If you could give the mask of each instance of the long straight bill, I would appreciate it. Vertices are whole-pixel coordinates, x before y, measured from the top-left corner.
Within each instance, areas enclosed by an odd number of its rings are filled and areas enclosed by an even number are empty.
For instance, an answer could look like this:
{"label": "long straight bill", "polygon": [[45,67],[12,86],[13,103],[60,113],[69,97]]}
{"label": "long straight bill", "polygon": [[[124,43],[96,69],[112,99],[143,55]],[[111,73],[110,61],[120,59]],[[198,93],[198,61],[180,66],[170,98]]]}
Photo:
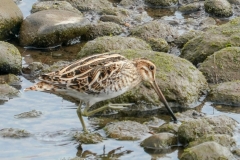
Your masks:
{"label": "long straight bill", "polygon": [[165,98],[157,84],[155,80],[152,84],[153,87],[159,97],[160,100],[165,106],[172,117],[175,123],[177,122],[177,118],[175,116],[173,112],[169,106]]}

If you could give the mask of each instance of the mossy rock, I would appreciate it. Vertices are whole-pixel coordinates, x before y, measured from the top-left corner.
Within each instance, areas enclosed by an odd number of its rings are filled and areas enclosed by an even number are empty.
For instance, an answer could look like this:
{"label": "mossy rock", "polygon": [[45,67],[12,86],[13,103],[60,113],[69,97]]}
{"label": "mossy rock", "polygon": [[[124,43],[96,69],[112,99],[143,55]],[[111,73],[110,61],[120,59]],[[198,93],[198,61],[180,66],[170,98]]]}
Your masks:
{"label": "mossy rock", "polygon": [[[193,66],[190,62],[186,60],[173,55],[168,54],[161,52],[156,52],[148,50],[115,50],[108,53],[115,53],[123,55],[129,59],[133,59],[143,57],[147,58],[155,64],[157,68],[156,80],[163,93],[169,102],[175,103],[175,106],[188,107],[197,101],[202,93],[208,89],[208,86],[205,78],[200,71]],[[122,95],[112,99],[97,103],[95,106],[101,106],[110,102],[113,103],[122,103],[151,104],[152,107],[157,105],[158,106],[160,102],[158,97],[155,92],[152,88],[149,83],[143,83],[143,84],[127,92]]]}
{"label": "mossy rock", "polygon": [[240,45],[239,41],[240,39],[240,18],[238,17],[225,24],[213,28],[208,30],[202,34],[192,39],[185,44],[182,50],[180,57],[184,58],[196,65],[199,63],[203,62],[208,56],[213,54],[215,52],[227,47],[239,47]]}
{"label": "mossy rock", "polygon": [[149,44],[148,44],[144,41],[140,39],[132,37],[128,37],[110,36],[103,36],[105,37],[100,37],[86,43],[78,54],[79,59],[81,57],[89,56],[92,54],[108,52],[112,50],[120,50],[129,49],[148,50],[152,50]]}
{"label": "mossy rock", "polygon": [[0,3],[0,40],[6,40],[14,37],[18,34],[20,27],[21,24],[23,20],[23,15],[21,11],[18,7],[13,1],[5,0],[1,0]]}
{"label": "mossy rock", "polygon": [[234,81],[221,83],[211,87],[211,90],[209,95],[208,96],[208,100],[215,102],[215,103],[228,105],[235,106],[240,106],[240,91],[239,93],[240,87],[240,80],[236,81]]}
{"label": "mossy rock", "polygon": [[226,0],[206,0],[204,3],[205,10],[206,12],[214,15],[220,17],[229,17],[233,15],[233,12],[231,4]]}
{"label": "mossy rock", "polygon": [[199,2],[194,2],[196,3],[192,3],[180,6],[179,8],[179,12],[180,11],[185,14],[193,12],[200,10],[201,6]]}
{"label": "mossy rock", "polygon": [[240,80],[240,74],[239,70],[240,66],[240,47],[228,47],[216,52],[210,56],[200,65],[199,70],[204,74],[206,78],[209,83],[213,83],[215,84],[229,81]]}
{"label": "mossy rock", "polygon": [[17,74],[21,73],[22,65],[22,58],[20,53],[18,49],[13,45],[7,42],[0,41],[0,74],[8,74],[10,73]]}
{"label": "mossy rock", "polygon": [[123,30],[121,26],[115,23],[111,22],[100,22],[96,24],[93,24],[89,25],[89,30],[84,36],[83,35],[84,39],[88,40],[92,40],[98,37],[109,36],[113,36],[121,34]]}
{"label": "mossy rock", "polygon": [[201,144],[184,150],[183,154],[181,155],[180,160],[205,160],[209,159],[214,160],[236,160],[236,159],[230,151],[230,150],[225,147],[224,147],[219,144],[215,142],[211,141],[212,142],[206,142]]}
{"label": "mossy rock", "polygon": [[87,19],[77,13],[72,12],[70,11],[62,10],[48,9],[50,10],[45,10],[34,13],[27,17],[22,23],[19,36],[21,46],[27,46],[44,47],[53,46],[61,44],[71,44],[72,40],[80,39],[80,36],[85,35],[88,30],[88,25],[91,23]]}

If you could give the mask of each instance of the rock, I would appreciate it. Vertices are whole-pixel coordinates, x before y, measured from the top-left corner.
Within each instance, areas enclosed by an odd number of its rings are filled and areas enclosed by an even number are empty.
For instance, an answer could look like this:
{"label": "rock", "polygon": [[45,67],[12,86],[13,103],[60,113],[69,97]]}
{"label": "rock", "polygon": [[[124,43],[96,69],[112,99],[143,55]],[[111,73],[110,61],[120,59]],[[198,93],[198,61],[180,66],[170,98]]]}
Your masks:
{"label": "rock", "polygon": [[151,46],[152,50],[162,52],[168,52],[170,48],[170,47],[165,39],[159,38],[149,38],[148,41],[149,45]]}
{"label": "rock", "polygon": [[87,42],[83,47],[79,53],[78,52],[78,57],[82,57],[89,56],[93,53],[95,54],[98,53],[102,53],[107,52],[113,50],[133,49],[146,50],[151,50],[151,47],[144,41],[140,39],[132,37],[127,37],[109,36],[103,36],[105,37],[100,37],[95,39],[95,40]]}
{"label": "rock", "polygon": [[9,85],[19,85],[21,81],[20,78],[13,74],[8,74],[4,75],[0,75],[0,84],[5,84],[5,83]]}
{"label": "rock", "polygon": [[178,132],[178,130],[181,124],[179,123],[166,123],[164,124],[159,127],[158,127],[157,131],[160,132],[167,132],[175,134],[179,133]]}
{"label": "rock", "polygon": [[5,0],[1,0],[0,3],[0,40],[5,40],[9,39],[13,37],[15,37],[16,33],[17,35],[21,24],[23,20],[23,15],[21,11],[18,7],[13,1]]}
{"label": "rock", "polygon": [[240,46],[239,40],[240,34],[240,18],[236,18],[225,24],[208,30],[202,34],[188,41],[184,46],[181,53],[180,57],[182,57],[190,61],[194,64],[196,65],[199,63],[203,62],[208,56],[213,54],[215,52],[227,47],[236,47]]}
{"label": "rock", "polygon": [[202,34],[204,32],[197,30],[192,30],[188,31],[179,36],[174,42],[180,47],[182,48],[184,45],[185,44],[190,40]]}
{"label": "rock", "polygon": [[216,22],[214,18],[210,17],[205,17],[207,18],[202,19],[199,25],[200,25],[200,29],[203,30],[208,30],[206,29],[217,27],[216,24]]}
{"label": "rock", "polygon": [[192,3],[180,6],[179,8],[179,12],[180,11],[185,14],[190,14],[188,13],[194,12],[200,10],[201,6],[202,5],[198,2],[194,2],[196,3]]}
{"label": "rock", "polygon": [[77,13],[77,14],[82,15],[82,13],[71,5],[71,4],[65,1],[44,1],[42,2],[37,2],[32,5],[32,7],[31,12],[34,13],[39,11],[52,9],[61,10],[65,10]]}
{"label": "rock", "polygon": [[111,15],[102,15],[100,18],[101,21],[106,22],[113,22],[114,23],[123,25],[125,23],[123,19],[124,18],[119,17],[121,16]]}
{"label": "rock", "polygon": [[111,22],[102,22],[95,24],[91,24],[89,28],[89,31],[84,35],[84,39],[88,40],[92,40],[98,37],[107,36],[113,36],[121,34],[123,30],[122,30],[121,26],[115,23]]}
{"label": "rock", "polygon": [[239,5],[240,4],[240,0],[228,0],[229,3]]}
{"label": "rock", "polygon": [[103,137],[98,133],[77,133],[79,132],[75,133],[73,137],[74,137],[75,140],[84,144],[95,144],[103,141]]}
{"label": "rock", "polygon": [[195,141],[193,141],[189,143],[188,148],[190,148],[194,146],[196,146],[202,143],[212,141],[216,142],[221,145],[228,148],[230,150],[231,148],[236,146],[236,142],[235,139],[228,135],[224,134],[209,134],[211,135],[206,135],[202,137],[201,137]]}
{"label": "rock", "polygon": [[216,159],[237,160],[236,159],[233,155],[227,148],[222,146],[219,144],[215,142],[206,142],[201,144],[184,150],[183,154],[181,155],[180,160],[195,160]]}
{"label": "rock", "polygon": [[170,25],[163,21],[153,21],[149,22],[139,26],[137,26],[131,29],[130,32],[131,36],[138,37],[142,39],[143,39],[148,42],[149,39],[152,38],[160,38],[164,39],[168,42],[171,42],[173,38],[174,39],[178,37],[178,33],[176,29]]}
{"label": "rock", "polygon": [[18,96],[19,92],[16,88],[13,87],[8,85],[9,84],[0,84],[0,100],[5,100],[3,101],[8,100],[10,99],[8,98],[12,98]]}
{"label": "rock", "polygon": [[197,2],[203,1],[201,0],[179,0],[179,3],[183,5],[192,3]]}
{"label": "rock", "polygon": [[240,47],[228,47],[223,49],[222,49],[209,56],[200,66],[199,69],[205,76],[208,82],[211,83],[217,84],[218,83],[225,82],[229,81],[240,80],[240,75],[239,71],[240,65],[239,63],[240,59]]}
{"label": "rock", "polygon": [[205,117],[205,114],[199,112],[194,110],[187,110],[187,111],[180,113],[179,112],[174,115],[177,117],[178,121],[185,122],[183,121],[188,121],[194,119],[199,119]]}
{"label": "rock", "polygon": [[62,10],[55,10],[51,9],[49,10],[45,10],[34,13],[27,17],[23,22],[21,28],[19,37],[20,39],[20,44],[23,46],[28,46],[45,47],[57,45],[64,43],[70,43],[71,40],[81,36],[82,35],[86,34],[88,30],[87,25],[89,24],[89,20],[76,13],[70,11]]}
{"label": "rock", "polygon": [[155,134],[149,137],[142,141],[140,145],[143,147],[148,149],[163,150],[171,148],[171,146],[173,146],[177,145],[178,141],[177,143],[177,136],[171,133],[163,132],[164,133]]}
{"label": "rock", "polygon": [[13,45],[7,42],[0,41],[0,74],[6,74],[10,73],[17,74],[21,73],[22,63],[22,58],[20,53],[17,48]]}
{"label": "rock", "polygon": [[118,122],[114,122],[109,124],[105,126],[104,130],[106,131],[106,134],[108,137],[120,140],[138,140],[140,139],[149,132],[149,131],[148,127],[137,122],[131,121],[122,121]]}
{"label": "rock", "polygon": [[[156,65],[157,69],[156,79],[157,83],[161,89],[168,101],[174,103],[174,106],[188,107],[195,104],[204,91],[206,91],[208,87],[205,79],[201,72],[197,69],[189,62],[184,59],[180,58],[176,56],[160,52],[156,52],[148,50],[116,50],[108,53],[117,53],[123,55],[129,59],[133,59],[141,57],[144,57],[150,60]],[[159,106],[159,98],[156,94],[152,87],[148,83],[143,83],[143,84],[127,92],[122,95],[112,99],[101,102],[94,104],[97,106],[102,106],[110,102],[113,103],[127,103],[144,104],[146,107],[146,104],[150,104],[149,107]],[[93,51],[87,53],[97,53]],[[98,45],[92,45],[93,47]],[[110,44],[105,46],[111,46]]]}
{"label": "rock", "polygon": [[119,3],[119,5],[125,8],[130,8],[138,6],[144,6],[144,1],[142,0],[129,0],[131,1],[127,0],[121,0]]}
{"label": "rock", "polygon": [[42,112],[41,111],[31,110],[33,111],[24,112],[20,114],[15,115],[14,117],[17,118],[34,118],[38,117],[42,115]]}
{"label": "rock", "polygon": [[233,15],[232,7],[230,3],[226,0],[206,0],[204,3],[205,11],[208,13],[212,14],[216,16],[223,17],[229,17]]}
{"label": "rock", "polygon": [[1,129],[0,132],[0,136],[8,138],[18,138],[29,137],[31,135],[28,131],[20,129],[12,128],[3,128],[5,129]]}
{"label": "rock", "polygon": [[178,0],[145,0],[145,2],[149,4],[154,6],[158,6],[167,7],[175,5],[178,3]]}
{"label": "rock", "polygon": [[216,85],[212,87],[210,93],[208,97],[209,100],[219,104],[223,104],[233,106],[240,106],[240,81],[238,80],[239,81],[234,81],[221,83]]}
{"label": "rock", "polygon": [[194,141],[201,137],[203,137],[209,134],[225,134],[230,135],[232,136],[234,129],[236,126],[236,121],[228,117],[223,115],[223,116],[208,117],[200,119],[193,119],[186,121],[182,123],[178,130],[179,140],[180,142],[185,144],[189,142]]}

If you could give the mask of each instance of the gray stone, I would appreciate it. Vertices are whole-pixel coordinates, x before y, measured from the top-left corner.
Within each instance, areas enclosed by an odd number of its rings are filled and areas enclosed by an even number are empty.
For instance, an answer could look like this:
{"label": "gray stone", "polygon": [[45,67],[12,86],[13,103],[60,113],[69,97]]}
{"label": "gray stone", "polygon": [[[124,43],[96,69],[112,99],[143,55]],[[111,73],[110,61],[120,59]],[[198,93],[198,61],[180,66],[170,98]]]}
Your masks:
{"label": "gray stone", "polygon": [[119,122],[114,122],[109,124],[105,126],[104,130],[106,131],[106,134],[108,137],[120,140],[138,140],[140,139],[149,132],[149,130],[147,126],[139,123],[138,122],[130,121],[121,121]]}
{"label": "gray stone", "polygon": [[40,111],[33,110],[31,111],[25,112],[18,114],[13,117],[17,118],[33,118],[38,117],[42,115],[42,112]]}
{"label": "gray stone", "polygon": [[1,0],[0,3],[0,40],[5,40],[9,39],[13,37],[17,34],[18,34],[19,29],[21,24],[23,20],[23,15],[21,11],[18,7],[14,2],[15,1],[9,0]]}
{"label": "gray stone", "polygon": [[31,135],[28,131],[20,129],[14,128],[3,128],[5,129],[0,129],[0,136],[10,138],[18,138],[29,137]]}
{"label": "gray stone", "polygon": [[13,87],[8,85],[9,84],[0,84],[0,100],[5,100],[3,101],[8,100],[10,99],[8,98],[12,98],[18,96],[19,92],[16,88]]}
{"label": "gray stone", "polygon": [[145,2],[151,5],[158,6],[168,7],[171,6],[176,5],[178,2],[178,0],[145,0]]}
{"label": "gray stone", "polygon": [[21,28],[19,37],[20,39],[20,44],[23,46],[28,46],[45,47],[57,45],[64,43],[70,43],[72,39],[80,38],[80,36],[86,34],[88,30],[88,29],[87,25],[91,22],[85,18],[78,14],[70,11],[62,10],[55,10],[51,9],[49,10],[45,10],[34,13],[27,17],[23,22]]}
{"label": "gray stone", "polygon": [[22,65],[22,58],[20,53],[17,48],[13,45],[7,42],[0,41],[0,74],[6,74],[10,73],[17,74],[21,73]]}
{"label": "gray stone", "polygon": [[181,155],[180,160],[205,160],[209,159],[214,160],[220,159],[225,160],[236,160],[236,159],[233,155],[227,148],[222,146],[219,144],[215,142],[206,142],[201,144],[184,150],[183,154]]}
{"label": "gray stone", "polygon": [[161,133],[155,134],[143,140],[140,145],[145,148],[152,149],[162,150],[171,148],[172,146],[177,145],[178,141],[177,143],[177,136],[171,133],[163,132]]}

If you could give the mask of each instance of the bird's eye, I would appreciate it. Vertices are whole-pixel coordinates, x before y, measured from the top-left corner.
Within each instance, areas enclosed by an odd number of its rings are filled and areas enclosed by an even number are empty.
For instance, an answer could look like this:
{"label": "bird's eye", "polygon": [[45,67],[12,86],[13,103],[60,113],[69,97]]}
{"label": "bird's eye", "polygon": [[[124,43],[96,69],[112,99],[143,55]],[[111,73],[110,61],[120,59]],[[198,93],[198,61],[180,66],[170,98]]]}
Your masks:
{"label": "bird's eye", "polygon": [[154,70],[154,66],[150,66],[150,68],[149,66],[150,70]]}

